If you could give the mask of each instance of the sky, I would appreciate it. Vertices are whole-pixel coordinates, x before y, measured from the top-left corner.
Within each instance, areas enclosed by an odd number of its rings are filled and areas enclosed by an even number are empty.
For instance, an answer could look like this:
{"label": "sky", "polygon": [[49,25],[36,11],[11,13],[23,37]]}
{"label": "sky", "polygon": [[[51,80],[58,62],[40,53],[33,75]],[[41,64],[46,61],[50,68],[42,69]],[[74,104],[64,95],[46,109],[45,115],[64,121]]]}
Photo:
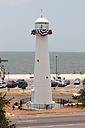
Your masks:
{"label": "sky", "polygon": [[35,36],[31,35],[32,28],[33,29],[35,28],[34,23],[37,18],[41,16],[41,9],[43,10],[42,13],[43,17],[47,18],[48,22],[49,20],[50,28],[52,29],[53,33],[52,35],[49,35],[48,39],[49,43],[48,48],[50,52],[52,51],[61,52],[85,52],[85,0],[0,0],[0,51],[35,51],[35,44],[36,46],[35,40]]}

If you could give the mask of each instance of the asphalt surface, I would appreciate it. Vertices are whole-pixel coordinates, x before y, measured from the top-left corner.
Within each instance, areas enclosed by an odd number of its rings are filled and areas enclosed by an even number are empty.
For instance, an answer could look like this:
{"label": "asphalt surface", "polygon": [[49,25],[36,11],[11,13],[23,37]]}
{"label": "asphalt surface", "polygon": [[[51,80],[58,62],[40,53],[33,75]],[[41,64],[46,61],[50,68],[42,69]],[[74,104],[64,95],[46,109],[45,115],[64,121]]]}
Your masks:
{"label": "asphalt surface", "polygon": [[48,115],[50,116],[41,116],[43,117],[39,116],[33,116],[33,117],[31,116],[27,117],[29,116],[25,117],[27,116],[22,117],[18,116],[20,117],[12,117],[11,119],[12,123],[16,123],[16,128],[85,128],[85,115],[66,115],[58,116],[54,115],[56,116]]}

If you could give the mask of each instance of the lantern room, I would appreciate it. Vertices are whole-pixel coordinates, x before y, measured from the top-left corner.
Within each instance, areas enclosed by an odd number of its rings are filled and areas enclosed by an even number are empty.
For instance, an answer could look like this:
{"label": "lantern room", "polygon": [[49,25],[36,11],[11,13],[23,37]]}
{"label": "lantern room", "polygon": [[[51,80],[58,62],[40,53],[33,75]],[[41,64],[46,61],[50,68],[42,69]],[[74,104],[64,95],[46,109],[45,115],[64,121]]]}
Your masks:
{"label": "lantern room", "polygon": [[44,30],[48,30],[49,28],[49,24],[47,19],[43,17],[38,18],[35,22],[35,29],[37,30],[41,30],[39,29]]}
{"label": "lantern room", "polygon": [[37,18],[37,20],[35,22],[35,29],[32,30],[31,34],[35,35],[38,34],[42,36],[47,36],[48,34],[52,34],[52,30],[50,29],[49,28],[49,23],[47,19],[41,16],[42,17]]}

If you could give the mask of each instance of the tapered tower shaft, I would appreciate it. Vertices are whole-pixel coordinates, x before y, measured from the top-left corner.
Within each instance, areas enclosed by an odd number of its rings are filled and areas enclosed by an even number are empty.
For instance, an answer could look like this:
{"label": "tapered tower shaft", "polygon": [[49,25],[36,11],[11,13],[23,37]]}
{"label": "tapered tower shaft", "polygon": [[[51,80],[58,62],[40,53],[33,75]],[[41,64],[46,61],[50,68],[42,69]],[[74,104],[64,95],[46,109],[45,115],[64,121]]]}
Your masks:
{"label": "tapered tower shaft", "polygon": [[33,81],[34,89],[32,91],[32,102],[31,100],[33,107],[38,108],[38,107],[41,108],[45,108],[47,105],[49,109],[50,108],[51,108],[53,104],[52,98],[51,85],[50,68],[49,60],[48,45],[48,35],[51,34],[52,34],[52,30],[49,29],[49,24],[47,20],[48,19],[46,19],[42,17],[38,18],[35,22],[35,28],[36,29],[32,30],[32,34],[36,36],[36,43],[35,54],[35,58],[34,75],[34,83]]}

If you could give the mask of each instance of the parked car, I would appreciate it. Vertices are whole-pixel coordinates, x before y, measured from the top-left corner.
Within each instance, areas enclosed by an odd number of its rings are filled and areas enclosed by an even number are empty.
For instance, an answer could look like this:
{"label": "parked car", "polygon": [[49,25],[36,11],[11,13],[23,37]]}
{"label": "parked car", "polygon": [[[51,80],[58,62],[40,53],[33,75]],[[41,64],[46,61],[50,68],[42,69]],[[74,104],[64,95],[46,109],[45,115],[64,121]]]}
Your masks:
{"label": "parked car", "polygon": [[72,95],[73,99],[77,99],[81,94],[77,93],[73,93]]}
{"label": "parked car", "polygon": [[65,80],[64,83],[65,85],[69,85],[70,84],[70,80]]}
{"label": "parked car", "polygon": [[59,80],[58,85],[58,87],[64,87],[70,84],[70,80]]}
{"label": "parked car", "polygon": [[0,81],[0,88],[5,88],[6,86],[6,82],[2,81]]}
{"label": "parked car", "polygon": [[74,81],[74,85],[79,85],[80,83],[80,79],[78,78],[77,77]]}
{"label": "parked car", "polygon": [[84,84],[85,84],[85,79],[81,82]]}
{"label": "parked car", "polygon": [[58,86],[58,81],[54,80],[52,80],[51,83],[51,87],[55,87]]}
{"label": "parked car", "polygon": [[8,80],[10,81],[7,81],[7,85],[5,85],[9,88],[13,88],[18,86],[17,85],[15,81],[12,80]]}
{"label": "parked car", "polygon": [[18,86],[18,88],[25,88],[29,85],[28,84],[24,79],[18,79],[16,82],[16,83]]}
{"label": "parked car", "polygon": [[64,87],[70,84],[70,80],[68,80],[56,79],[57,80],[52,80],[51,83],[51,87],[56,87],[56,86],[60,87]]}
{"label": "parked car", "polygon": [[58,87],[65,87],[66,85],[64,82],[64,80],[59,80],[58,85]]}

